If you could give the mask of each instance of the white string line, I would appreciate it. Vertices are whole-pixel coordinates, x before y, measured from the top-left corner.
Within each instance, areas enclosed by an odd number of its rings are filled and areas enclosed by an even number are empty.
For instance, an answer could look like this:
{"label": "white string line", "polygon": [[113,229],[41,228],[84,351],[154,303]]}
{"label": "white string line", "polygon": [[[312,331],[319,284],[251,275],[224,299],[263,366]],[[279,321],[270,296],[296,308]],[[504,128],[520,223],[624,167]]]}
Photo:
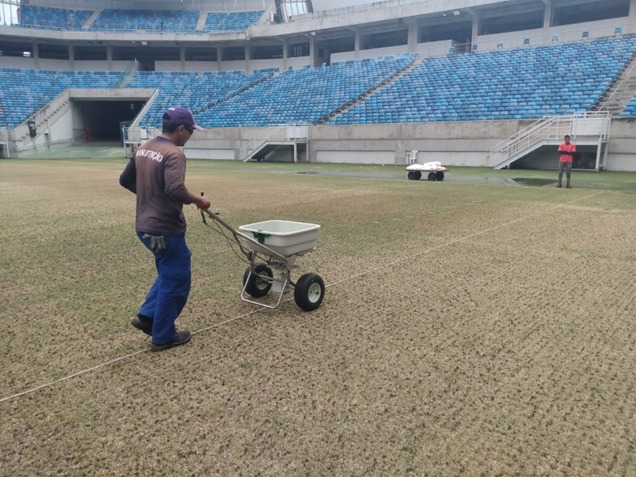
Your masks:
{"label": "white string line", "polygon": [[[70,379],[99,369],[127,359],[142,353],[148,352],[151,348],[149,347],[120,357],[115,358],[111,360],[58,379],[12,395],[0,398],[0,403],[19,397],[23,396]],[[256,309],[251,311],[209,326],[192,332],[193,335],[240,319],[262,310]]]}
{"label": "white string line", "polygon": [[524,216],[502,224],[495,225],[484,230],[437,245],[408,256],[400,258],[388,263],[383,264],[379,266],[342,279],[334,282],[330,282],[329,286],[335,285],[372,273],[389,266],[424,255],[429,254],[438,250],[469,239],[514,224],[551,211],[574,203],[582,200],[591,198],[604,192],[600,191],[591,195],[583,197],[561,204],[556,205],[532,214]]}
{"label": "white string line", "polygon": [[16,394],[5,397],[0,399],[0,403],[6,401],[28,394],[32,393],[36,391],[70,379],[92,371],[126,359],[149,350],[149,349],[140,350],[124,356],[116,358],[106,362],[87,369],[85,369],[67,376],[58,379],[38,386]]}
{"label": "white string line", "polygon": [[[591,198],[604,192],[600,191],[594,194],[576,199],[517,219],[490,227],[481,231],[470,234],[424,250],[409,256],[398,259],[393,261],[328,284],[326,287],[336,285],[375,272],[379,270],[416,257],[432,253],[432,252],[469,239],[528,219],[574,203],[583,200]],[[15,394],[0,398],[0,403],[35,392],[39,390],[102,368],[130,358],[142,353],[148,352],[151,348],[146,348],[111,360],[35,387]],[[232,322],[264,310],[260,309],[254,309],[254,310],[206,327],[200,329],[191,333],[194,335]],[[286,302],[291,300],[291,297],[280,302]]]}

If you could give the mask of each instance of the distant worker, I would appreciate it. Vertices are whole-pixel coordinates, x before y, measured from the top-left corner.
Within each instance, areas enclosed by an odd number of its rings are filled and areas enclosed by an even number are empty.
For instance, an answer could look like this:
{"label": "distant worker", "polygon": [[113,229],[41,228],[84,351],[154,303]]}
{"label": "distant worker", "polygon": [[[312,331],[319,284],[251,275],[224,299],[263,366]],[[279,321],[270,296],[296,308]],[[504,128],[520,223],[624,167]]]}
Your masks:
{"label": "distant worker", "polygon": [[186,221],[182,210],[184,204],[195,204],[199,209],[206,210],[211,206],[208,198],[190,192],[185,186],[186,158],[181,148],[191,137],[195,129],[201,130],[190,111],[181,107],[167,109],[163,116],[163,127],[161,135],[142,144],[135,152],[120,177],[120,185],[136,194],[136,232],[139,239],[153,254],[158,275],[132,323],[134,327],[152,337],[152,351],[160,351],[187,343],[191,337],[190,331],[177,331],[174,324],[188,300],[191,283],[191,253],[185,241]]}
{"label": "distant worker", "polygon": [[560,154],[557,189],[562,187],[562,179],[564,168],[566,172],[566,188],[571,188],[571,173],[574,154],[576,152],[576,148],[575,144],[570,142],[570,135],[564,135],[564,142],[559,145],[558,150]]}

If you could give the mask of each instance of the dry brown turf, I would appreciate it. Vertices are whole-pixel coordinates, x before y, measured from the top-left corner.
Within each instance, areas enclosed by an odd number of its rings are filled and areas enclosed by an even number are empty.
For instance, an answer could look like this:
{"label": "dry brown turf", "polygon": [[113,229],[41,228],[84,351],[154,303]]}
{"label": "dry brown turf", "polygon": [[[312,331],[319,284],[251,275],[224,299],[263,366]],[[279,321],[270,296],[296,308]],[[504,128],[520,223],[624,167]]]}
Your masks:
{"label": "dry brown turf", "polygon": [[289,298],[275,311],[264,311],[239,299],[244,266],[221,237],[205,228],[193,206],[186,209],[193,260],[193,289],[178,325],[197,332],[189,345],[160,353],[148,353],[149,339],[128,325],[154,276],[150,256],[133,235],[134,198],[116,184],[124,162],[0,161],[0,369],[0,476],[66,475],[327,476],[521,475],[636,476],[636,378],[634,370],[636,331],[636,194],[577,188],[572,190],[452,183],[452,172],[444,183],[362,179],[246,170],[239,173],[213,164],[190,163],[187,183],[193,191],[205,190],[225,219],[235,225],[276,218],[321,223],[317,251],[299,259],[297,276],[308,271],[320,274],[327,284],[325,300],[317,311],[303,314]]}

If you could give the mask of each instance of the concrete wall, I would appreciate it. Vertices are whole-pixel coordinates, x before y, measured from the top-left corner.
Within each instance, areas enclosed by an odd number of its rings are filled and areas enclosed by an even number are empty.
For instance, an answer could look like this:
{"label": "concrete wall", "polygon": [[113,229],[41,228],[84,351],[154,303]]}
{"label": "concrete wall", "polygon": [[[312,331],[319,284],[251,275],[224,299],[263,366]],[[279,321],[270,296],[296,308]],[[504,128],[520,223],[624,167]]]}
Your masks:
{"label": "concrete wall", "polygon": [[[299,156],[301,161],[329,163],[382,164],[406,164],[407,152],[417,150],[417,162],[422,163],[432,161],[439,161],[448,166],[490,167],[490,151],[493,146],[515,134],[518,130],[528,126],[533,121],[471,121],[451,123],[421,123],[339,126],[310,126],[308,152]],[[259,128],[216,128],[197,133],[187,145],[187,155],[191,158],[240,160],[240,146],[259,133]],[[621,171],[636,171],[636,120],[613,120],[608,156],[606,165],[608,170]],[[556,159],[554,150],[556,146],[545,146],[532,154],[516,165],[528,168],[554,168]],[[593,146],[584,146],[579,150],[590,158],[595,158],[596,150]],[[276,155],[275,160],[289,160],[290,151],[286,150]]]}
{"label": "concrete wall", "polygon": [[[399,54],[403,54],[411,52],[408,45],[402,45],[392,47],[344,52],[335,53],[331,54],[331,63],[360,59]],[[449,53],[450,48],[453,44],[453,40],[444,40],[440,41],[430,42],[416,44],[415,48],[413,52],[419,53],[422,58],[445,55]]]}
{"label": "concrete wall", "polygon": [[613,120],[611,128],[608,158],[606,166],[608,170],[619,171],[636,171],[636,117],[629,119],[623,119]]}
{"label": "concrete wall", "polygon": [[198,131],[187,144],[184,150],[188,158],[203,159],[236,160],[240,160],[240,155],[241,145],[244,137],[246,142],[252,137],[257,134],[258,128],[215,128],[202,131]]}
{"label": "concrete wall", "polygon": [[3,57],[0,63],[0,67],[5,68],[15,68],[36,69],[36,66],[34,58],[7,57]]}
{"label": "concrete wall", "polygon": [[493,50],[497,49],[500,42],[503,49],[523,47],[526,37],[530,42],[530,46],[536,46],[544,44],[552,44],[554,35],[558,36],[557,42],[568,42],[581,40],[583,32],[587,31],[591,39],[613,36],[616,27],[620,26],[623,34],[632,34],[636,32],[636,23],[632,17],[622,17],[605,20],[561,26],[488,35],[477,36],[475,42],[478,46],[478,51]]}
{"label": "concrete wall", "polygon": [[490,148],[515,133],[521,121],[477,121],[456,123],[415,123],[347,126],[315,126],[310,129],[309,160],[319,162],[352,162],[383,164],[404,164],[407,151],[418,150],[417,162],[437,161],[458,166],[488,166]]}
{"label": "concrete wall", "polygon": [[66,71],[122,71],[127,69],[131,63],[130,61],[112,61],[86,60],[76,60],[72,62],[70,60],[33,58],[5,57],[1,57],[0,62],[0,67],[5,68],[12,68],[35,69]]}
{"label": "concrete wall", "polygon": [[[490,148],[534,122],[532,121],[468,121],[448,123],[416,123],[338,126],[321,125],[309,127],[307,152],[299,151],[299,161],[330,163],[378,164],[407,164],[407,152],[417,150],[417,162],[439,161],[448,166],[490,167]],[[196,159],[241,160],[241,148],[262,132],[262,128],[212,128],[195,134],[185,148],[187,156]],[[611,127],[609,149],[606,166],[609,171],[636,171],[636,119],[613,119]],[[46,141],[55,142],[74,139],[81,135],[82,124],[77,108],[73,107],[54,122],[39,125],[36,143],[37,148],[46,147]],[[542,147],[517,163],[516,167],[529,168],[556,168],[556,145]],[[149,94],[149,90],[71,90],[71,99],[121,96],[126,97],[142,97]],[[281,148],[272,159],[283,161],[293,160],[292,148]],[[590,160],[595,159],[596,151],[595,146],[580,146],[578,150]],[[25,136],[16,146],[20,149],[33,147],[33,141]]]}
{"label": "concrete wall", "polygon": [[[70,107],[58,117],[55,122],[50,122],[38,123],[37,130],[37,136],[33,139],[27,134],[21,134],[19,140],[10,143],[11,155],[20,154],[23,150],[25,154],[32,154],[33,151],[41,150],[49,148],[52,144],[72,141],[74,132],[76,119],[72,109]],[[16,132],[12,131],[11,133],[15,138]]]}

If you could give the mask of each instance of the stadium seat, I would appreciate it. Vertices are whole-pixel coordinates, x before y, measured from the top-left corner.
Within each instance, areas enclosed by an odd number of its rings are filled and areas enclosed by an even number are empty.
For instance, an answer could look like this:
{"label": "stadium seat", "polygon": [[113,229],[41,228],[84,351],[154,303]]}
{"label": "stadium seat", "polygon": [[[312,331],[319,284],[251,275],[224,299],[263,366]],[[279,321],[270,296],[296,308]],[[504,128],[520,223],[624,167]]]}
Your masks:
{"label": "stadium seat", "polygon": [[[423,121],[485,120],[502,119],[535,119],[547,115],[565,115],[590,110],[636,53],[636,37],[620,37],[581,42],[548,45],[503,51],[495,51],[465,55],[427,58],[409,73],[345,113],[329,121],[334,124],[351,124],[357,112],[372,118],[377,108],[382,108],[384,98],[397,107],[390,118],[384,116],[379,109],[378,122],[408,122],[416,115]],[[563,64],[568,65],[566,74]]]}
{"label": "stadium seat", "polygon": [[[308,66],[298,70],[289,69],[277,74],[275,69],[258,70],[249,75],[239,71],[203,72],[142,72],[132,75],[126,88],[158,89],[156,100],[141,122],[144,127],[160,127],[162,111],[170,105],[180,104],[194,111],[198,123],[205,127],[222,127],[261,126],[292,123],[313,123],[328,120],[327,124],[374,124],[402,122],[495,120],[506,119],[536,119],[546,115],[566,115],[591,109],[629,63],[636,53],[636,36],[627,35],[593,40],[457,55],[446,55],[426,58],[402,76],[397,75],[416,60],[417,53],[338,62],[314,68]],[[22,123],[67,88],[115,88],[122,83],[124,72],[81,72],[0,68],[2,121],[10,128]],[[632,99],[620,115],[632,117],[636,114],[636,98]],[[353,103],[357,103],[345,112],[332,117],[332,113]]]}
{"label": "stadium seat", "polygon": [[78,9],[78,10],[58,8],[43,7],[27,5],[21,5],[20,23],[19,26],[31,28],[61,30],[74,30],[81,29],[82,25],[89,19],[93,12],[92,10],[88,10]]}

